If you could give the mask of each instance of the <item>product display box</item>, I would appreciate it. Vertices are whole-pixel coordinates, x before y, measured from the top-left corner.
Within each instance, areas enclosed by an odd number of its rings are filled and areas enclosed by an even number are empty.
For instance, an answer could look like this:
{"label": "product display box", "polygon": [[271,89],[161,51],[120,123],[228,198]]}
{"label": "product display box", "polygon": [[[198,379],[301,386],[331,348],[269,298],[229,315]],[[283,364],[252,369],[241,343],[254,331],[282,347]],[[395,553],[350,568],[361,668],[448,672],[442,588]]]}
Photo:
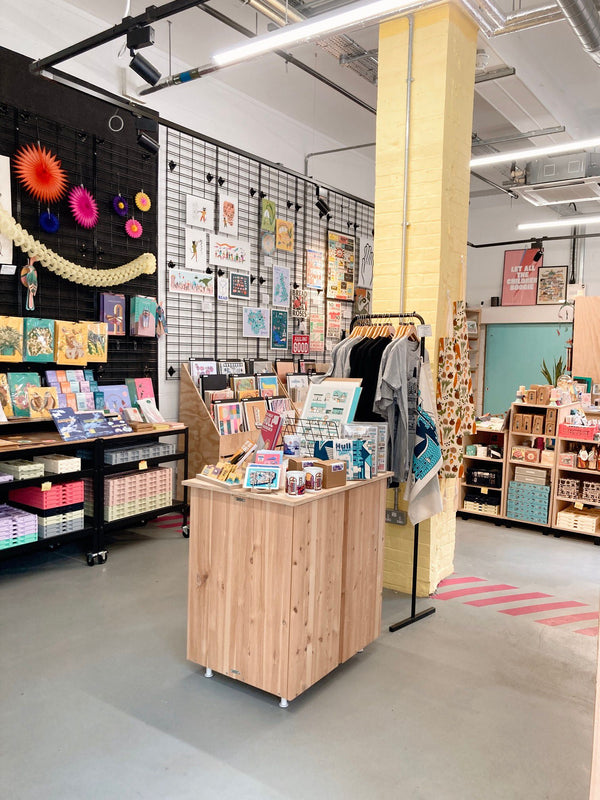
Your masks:
{"label": "product display box", "polygon": [[513,424],[513,430],[516,432],[523,432],[523,414],[518,413],[514,415]]}
{"label": "product display box", "polygon": [[533,419],[533,415],[529,414],[522,414],[523,422],[523,430],[522,428],[523,433],[531,433],[532,431]]}
{"label": "product display box", "polygon": [[537,396],[537,392],[538,386],[533,386],[527,391],[526,396],[526,400],[527,404],[534,405],[538,403]]}
{"label": "product display box", "polygon": [[513,446],[511,450],[511,460],[533,463],[539,463],[539,453],[540,451],[535,448],[517,446]]}
{"label": "product display box", "polygon": [[537,414],[533,416],[532,429],[532,433],[539,435],[544,435],[545,417],[546,416]]}
{"label": "product display box", "polygon": [[318,466],[323,468],[323,489],[329,489],[343,486],[346,484],[347,470],[347,462],[343,460],[323,460],[316,458],[308,458],[300,459],[290,458],[288,461],[288,471],[303,471],[306,467],[313,466]]}
{"label": "product display box", "polygon": [[550,401],[552,386],[548,385],[539,386],[537,390],[537,405],[548,405]]}
{"label": "product display box", "polygon": [[558,408],[548,408],[546,413],[545,430],[545,436],[556,436],[557,428]]}

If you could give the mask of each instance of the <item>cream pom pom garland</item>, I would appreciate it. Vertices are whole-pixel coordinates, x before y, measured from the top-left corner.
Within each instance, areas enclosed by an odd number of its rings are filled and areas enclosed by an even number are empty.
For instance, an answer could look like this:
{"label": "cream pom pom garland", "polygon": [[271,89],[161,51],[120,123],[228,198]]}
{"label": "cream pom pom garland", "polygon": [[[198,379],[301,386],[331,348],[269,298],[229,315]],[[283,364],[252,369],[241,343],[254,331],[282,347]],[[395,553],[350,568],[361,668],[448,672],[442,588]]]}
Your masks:
{"label": "cream pom pom garland", "polygon": [[150,253],[144,253],[132,261],[119,267],[108,269],[97,269],[80,266],[63,258],[30,235],[10,214],[0,203],[0,233],[11,239],[22,251],[56,274],[65,279],[81,285],[94,286],[109,286],[118,285],[134,279],[143,274],[153,274],[156,270],[156,257]]}

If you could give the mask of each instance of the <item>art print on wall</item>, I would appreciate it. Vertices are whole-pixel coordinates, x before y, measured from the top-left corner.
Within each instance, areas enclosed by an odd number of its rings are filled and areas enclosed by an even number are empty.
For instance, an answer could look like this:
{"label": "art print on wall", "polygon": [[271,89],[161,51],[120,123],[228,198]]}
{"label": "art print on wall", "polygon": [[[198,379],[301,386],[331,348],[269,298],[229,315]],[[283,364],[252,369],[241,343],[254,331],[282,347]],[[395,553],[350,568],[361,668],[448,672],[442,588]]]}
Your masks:
{"label": "art print on wall", "polygon": [[273,233],[275,232],[276,217],[276,207],[275,202],[266,198],[262,198],[261,203],[261,231]]}
{"label": "art print on wall", "polygon": [[271,309],[271,322],[270,345],[271,349],[278,349],[287,350],[288,346],[288,312],[280,309]]}
{"label": "art print on wall", "polygon": [[250,278],[249,273],[232,271],[229,275],[229,296],[232,298],[238,298],[247,299],[250,295]]}
{"label": "art print on wall", "polygon": [[292,318],[300,320],[304,320],[308,318],[308,295],[306,290],[302,289],[292,289]]}
{"label": "art print on wall", "polygon": [[221,194],[219,196],[219,223],[218,227],[219,233],[237,237],[238,233],[238,200],[237,196]]}
{"label": "art print on wall", "polygon": [[181,270],[172,268],[168,270],[168,288],[170,292],[205,297],[214,297],[215,278],[214,274],[208,275],[204,272]]}
{"label": "art print on wall", "polygon": [[193,195],[186,195],[186,225],[188,225],[207,230],[214,230],[214,201],[204,197]]}
{"label": "art print on wall", "polygon": [[261,232],[261,250],[266,256],[270,256],[274,253],[275,249],[275,237],[274,233],[268,232]]}
{"label": "art print on wall", "polygon": [[263,308],[243,307],[243,336],[253,338],[269,338],[269,314],[268,309]]}
{"label": "art print on wall", "polygon": [[223,236],[211,233],[209,236],[209,265],[216,266],[233,267],[238,270],[249,270],[251,265],[251,245],[249,241],[245,240],[228,238]]}
{"label": "art print on wall", "polygon": [[217,300],[223,302],[227,302],[229,297],[229,281],[227,275],[217,276]]}
{"label": "art print on wall", "polygon": [[306,250],[306,287],[310,289],[315,289],[322,290],[324,287],[324,252],[310,248]]}
{"label": "art print on wall", "polygon": [[354,315],[371,313],[371,289],[357,286],[355,290],[354,301],[354,307],[353,311]]}
{"label": "art print on wall", "polygon": [[355,242],[355,237],[334,231],[328,231],[327,246],[327,298],[334,300],[353,300],[354,294]]}
{"label": "art print on wall", "polygon": [[[10,159],[6,156],[0,156],[0,203],[5,210],[12,215],[11,183],[10,174]],[[13,245],[12,240],[0,233],[0,264],[11,264],[13,256]]]}
{"label": "art print on wall", "polygon": [[540,267],[538,271],[537,292],[537,304],[560,304],[566,302],[567,273],[568,269],[567,265],[558,267]]}
{"label": "art print on wall", "polygon": [[290,299],[290,269],[274,264],[272,268],[272,304],[275,306],[289,307]]}
{"label": "art print on wall", "polygon": [[340,302],[327,301],[327,338],[339,338],[341,335],[341,319],[342,311]]}
{"label": "art print on wall", "polygon": [[536,304],[537,290],[538,269],[543,265],[543,257],[534,262],[534,258],[539,252],[538,248],[521,249],[505,251],[504,258],[504,264],[502,298],[502,306],[527,306]]}
{"label": "art print on wall", "polygon": [[312,313],[310,319],[310,351],[316,353],[325,351],[325,315],[322,313]]}
{"label": "art print on wall", "polygon": [[185,226],[185,269],[192,270],[203,269],[206,265],[206,234],[193,227]]}
{"label": "art print on wall", "polygon": [[371,290],[372,289],[374,260],[374,240],[369,237],[360,237],[359,241],[358,258],[358,269],[357,286]]}
{"label": "art print on wall", "polygon": [[278,219],[276,221],[276,249],[286,252],[293,252],[294,248],[294,222]]}

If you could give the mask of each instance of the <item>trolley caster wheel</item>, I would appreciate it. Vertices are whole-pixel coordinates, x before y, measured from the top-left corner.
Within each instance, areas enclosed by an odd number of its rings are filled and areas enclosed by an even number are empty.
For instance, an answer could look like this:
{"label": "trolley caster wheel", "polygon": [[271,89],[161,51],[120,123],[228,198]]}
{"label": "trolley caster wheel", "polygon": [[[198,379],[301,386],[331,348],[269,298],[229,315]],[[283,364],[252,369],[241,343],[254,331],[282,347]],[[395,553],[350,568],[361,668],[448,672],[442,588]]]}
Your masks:
{"label": "trolley caster wheel", "polygon": [[181,530],[183,538],[189,538],[190,534],[189,525],[184,525]]}
{"label": "trolley caster wheel", "polygon": [[505,523],[506,528],[512,528],[512,523],[508,522]]}
{"label": "trolley caster wheel", "polygon": [[555,533],[553,534],[554,538],[558,538],[556,539],[562,538],[562,534],[558,533]]}
{"label": "trolley caster wheel", "polygon": [[88,553],[86,557],[87,565],[91,567],[93,567],[95,563],[95,556],[92,554]]}
{"label": "trolley caster wheel", "polygon": [[593,542],[594,545],[599,546],[600,546],[600,537],[594,537]]}
{"label": "trolley caster wheel", "polygon": [[107,560],[108,554],[106,552],[98,554],[97,561],[98,564],[105,564]]}

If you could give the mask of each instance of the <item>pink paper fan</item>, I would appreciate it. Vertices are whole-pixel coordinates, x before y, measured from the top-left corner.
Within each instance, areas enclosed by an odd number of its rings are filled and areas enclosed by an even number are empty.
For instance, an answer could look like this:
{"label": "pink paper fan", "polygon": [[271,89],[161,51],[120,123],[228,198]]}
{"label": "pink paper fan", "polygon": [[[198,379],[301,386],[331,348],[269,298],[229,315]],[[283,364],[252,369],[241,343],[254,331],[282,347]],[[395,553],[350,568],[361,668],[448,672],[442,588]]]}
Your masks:
{"label": "pink paper fan", "polygon": [[92,228],[97,224],[99,213],[97,204],[90,192],[82,186],[77,186],[72,188],[69,194],[69,204],[75,221],[84,228]]}
{"label": "pink paper fan", "polygon": [[132,218],[127,221],[125,225],[125,229],[127,233],[130,237],[135,239],[140,238],[143,232],[143,228],[140,222]]}

